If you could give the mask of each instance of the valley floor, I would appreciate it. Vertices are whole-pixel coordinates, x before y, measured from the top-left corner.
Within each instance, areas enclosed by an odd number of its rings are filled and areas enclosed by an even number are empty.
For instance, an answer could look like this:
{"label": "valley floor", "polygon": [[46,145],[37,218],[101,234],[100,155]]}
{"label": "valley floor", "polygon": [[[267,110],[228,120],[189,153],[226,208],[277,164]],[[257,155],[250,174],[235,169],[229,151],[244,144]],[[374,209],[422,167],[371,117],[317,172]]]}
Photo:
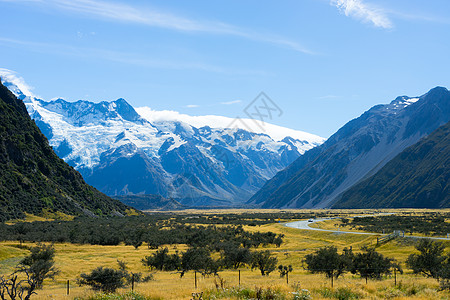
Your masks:
{"label": "valley floor", "polygon": [[[284,241],[280,248],[272,246],[257,249],[271,250],[278,259],[278,264],[291,265],[295,269],[289,276],[289,285],[285,278],[281,278],[276,270],[268,276],[262,277],[259,271],[241,267],[241,287],[250,289],[269,288],[280,295],[285,296],[273,299],[294,299],[295,293],[305,289],[310,293],[313,299],[330,299],[333,292],[349,293],[349,298],[341,299],[450,299],[450,293],[438,290],[439,286],[437,281],[412,274],[411,270],[406,269],[404,274],[396,276],[398,285],[394,287],[394,277],[390,276],[381,281],[369,281],[367,285],[363,279],[349,273],[335,281],[334,289],[330,289],[330,281],[322,275],[313,275],[303,269],[302,259],[306,255],[321,247],[333,245],[338,247],[339,252],[345,247],[351,246],[356,251],[363,245],[376,245],[377,235],[357,235],[305,230],[286,227],[284,223],[278,223],[258,226],[243,226],[246,231],[269,231],[285,234]],[[216,289],[217,277],[203,277],[197,274],[198,286],[194,288],[194,272],[188,272],[182,279],[177,272],[159,272],[151,271],[142,265],[141,259],[157,250],[150,250],[144,245],[136,249],[132,246],[113,246],[83,245],[64,243],[58,243],[54,245],[56,252],[55,263],[60,272],[55,281],[47,280],[43,287],[32,299],[73,299],[77,297],[87,298],[95,294],[89,288],[76,286],[76,278],[82,273],[87,273],[99,266],[117,268],[117,259],[127,262],[130,272],[153,273],[154,280],[147,283],[137,283],[134,290],[143,295],[156,299],[192,299],[193,292],[204,292],[204,299],[245,299],[232,296],[231,289],[239,287],[238,270],[227,270],[219,272],[219,276],[224,280],[224,287],[228,290]],[[20,260],[30,252],[22,248],[19,242],[0,242],[0,273],[9,274]],[[413,239],[396,239],[377,247],[377,251],[388,257],[397,259],[405,269],[405,261],[408,255],[415,252]],[[187,249],[186,245],[168,246],[172,253]],[[118,292],[124,293],[131,290],[131,286]],[[71,289],[67,295],[67,280]],[[34,245],[25,242],[22,247]],[[450,242],[444,241],[445,245],[449,248]]]}

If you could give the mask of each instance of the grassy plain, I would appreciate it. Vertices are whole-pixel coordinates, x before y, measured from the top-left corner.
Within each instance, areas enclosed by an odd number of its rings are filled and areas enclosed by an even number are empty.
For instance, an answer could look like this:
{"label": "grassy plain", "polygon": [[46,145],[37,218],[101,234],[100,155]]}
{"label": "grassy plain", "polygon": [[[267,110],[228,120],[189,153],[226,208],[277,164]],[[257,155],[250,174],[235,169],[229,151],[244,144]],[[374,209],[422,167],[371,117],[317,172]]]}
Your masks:
{"label": "grassy plain", "polygon": [[[356,252],[363,245],[376,245],[376,236],[355,235],[303,230],[286,227],[282,222],[258,226],[244,226],[246,231],[269,231],[285,234],[284,241],[280,248],[269,246],[257,249],[271,250],[278,259],[278,264],[293,265],[294,271],[289,276],[289,284],[275,271],[267,277],[262,277],[258,270],[251,270],[247,268],[241,268],[241,287],[255,290],[260,287],[269,288],[286,297],[285,299],[293,299],[295,290],[307,288],[313,299],[328,299],[331,292],[346,288],[361,299],[450,299],[450,293],[438,291],[438,283],[434,280],[414,275],[407,269],[403,275],[398,275],[397,280],[401,285],[394,288],[394,277],[389,277],[382,281],[371,281],[366,285],[364,280],[351,274],[347,274],[335,281],[335,290],[329,290],[330,282],[324,276],[308,274],[302,267],[302,258],[320,247],[334,245],[341,251],[345,247],[351,246]],[[62,243],[55,245],[56,252],[55,263],[60,272],[55,281],[49,280],[44,283],[44,289],[31,299],[73,299],[77,297],[86,298],[94,294],[89,288],[76,286],[76,278],[82,273],[86,273],[99,266],[117,267],[117,259],[125,261],[132,272],[151,273],[141,264],[141,259],[153,252],[144,245],[135,250],[133,246],[113,246],[82,245]],[[194,286],[194,272],[188,272],[182,279],[177,272],[153,272],[154,280],[147,283],[138,283],[135,287],[136,292],[154,299],[192,299],[192,292],[205,292],[204,296],[209,295],[226,295],[224,299],[235,299],[224,291],[216,292],[215,277],[203,277],[197,274],[198,285],[196,290]],[[30,253],[16,242],[0,242],[0,273],[5,274],[10,273],[22,257]],[[397,239],[377,247],[377,251],[389,257],[397,259],[405,267],[404,263],[408,255],[414,252],[414,242],[410,239]],[[226,270],[219,272],[219,276],[225,280],[225,288],[239,287],[238,270]],[[185,245],[168,246],[171,252],[186,250]],[[327,221],[323,226],[335,229],[335,223]],[[230,209],[225,211],[210,211],[211,214],[231,213]],[[354,212],[349,210],[348,215],[361,215],[362,211]],[[67,279],[70,285],[70,294],[67,296]],[[127,288],[119,291],[123,293],[131,289]],[[32,243],[23,243],[24,246],[32,246]],[[233,213],[239,212],[233,209]],[[446,242],[447,248],[450,243]]]}

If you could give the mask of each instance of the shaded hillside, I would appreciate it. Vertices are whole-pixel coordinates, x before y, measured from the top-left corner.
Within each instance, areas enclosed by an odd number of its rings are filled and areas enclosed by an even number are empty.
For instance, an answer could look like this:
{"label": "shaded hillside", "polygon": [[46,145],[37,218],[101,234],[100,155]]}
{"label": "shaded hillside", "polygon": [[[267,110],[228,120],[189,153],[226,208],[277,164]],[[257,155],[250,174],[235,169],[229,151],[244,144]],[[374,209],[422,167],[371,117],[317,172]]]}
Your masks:
{"label": "shaded hillside", "polygon": [[115,196],[114,198],[120,201],[125,204],[137,209],[142,210],[175,210],[185,208],[179,202],[173,199],[167,199],[159,195],[124,195],[122,196]]}
{"label": "shaded hillside", "polygon": [[381,170],[371,177],[349,189],[332,208],[435,208],[450,207],[450,123],[447,123],[416,144],[406,149],[384,166]]}
{"label": "shaded hillside", "polygon": [[341,197],[342,193],[361,181],[371,176],[380,170],[383,166],[406,148],[416,143],[422,138],[450,120],[450,93],[446,88],[437,87],[420,97],[398,97],[389,104],[375,106],[357,118],[349,122],[340,129],[324,143],[301,156],[288,167],[269,180],[248,202],[263,208],[321,208],[330,207]]}
{"label": "shaded hillside", "polygon": [[80,174],[67,164],[54,153],[47,140],[29,116],[25,106],[22,101],[16,98],[4,85],[0,83],[0,221],[17,218],[23,218],[26,213],[41,215],[45,213],[51,213],[60,212],[72,215],[99,215],[124,214],[129,207],[101,193],[94,188],[86,184]]}

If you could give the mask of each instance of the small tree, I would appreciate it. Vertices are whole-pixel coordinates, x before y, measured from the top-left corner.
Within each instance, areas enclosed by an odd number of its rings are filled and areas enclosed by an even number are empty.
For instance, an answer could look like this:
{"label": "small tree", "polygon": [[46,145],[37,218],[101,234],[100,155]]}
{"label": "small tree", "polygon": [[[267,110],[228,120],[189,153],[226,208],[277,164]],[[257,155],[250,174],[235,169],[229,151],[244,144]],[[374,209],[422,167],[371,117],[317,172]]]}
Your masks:
{"label": "small tree", "polygon": [[279,274],[280,272],[280,277],[283,277],[289,273],[293,271],[293,269],[291,265],[286,266],[280,265],[278,267]]}
{"label": "small tree", "polygon": [[289,281],[289,273],[293,271],[293,269],[291,265],[286,266],[280,265],[278,267],[279,274],[280,272],[280,276],[282,279],[285,275],[286,277],[286,282],[288,285]]}
{"label": "small tree", "polygon": [[[53,260],[55,249],[50,245],[39,244],[36,246],[31,248],[31,254],[23,259],[17,267],[17,270],[8,277],[2,276],[0,278],[0,299],[5,300],[7,295],[12,300],[20,299],[23,300],[29,300],[32,295],[36,294],[35,290],[41,288],[45,278],[54,278],[58,271],[55,269]],[[24,273],[24,277],[20,275]]]}
{"label": "small tree", "polygon": [[233,244],[230,245],[226,246],[225,246],[221,253],[221,265],[225,267],[226,268],[232,268],[236,269],[245,264],[249,264],[251,261],[251,253],[249,249],[247,248],[242,248],[237,245]]}
{"label": "small tree", "polygon": [[89,274],[82,273],[77,281],[78,285],[86,285],[90,286],[95,290],[99,290],[103,292],[114,293],[117,289],[125,286],[127,274],[122,270],[117,270],[110,268],[97,267]]}
{"label": "small tree", "polygon": [[421,239],[415,247],[420,253],[418,254],[410,254],[406,262],[407,266],[412,269],[415,274],[422,274],[428,277],[434,278],[438,280],[440,276],[442,265],[446,258],[444,255],[444,251],[445,247],[442,242],[434,242],[429,239]]}
{"label": "small tree", "polygon": [[270,251],[268,250],[264,250],[266,251],[257,251],[252,253],[251,268],[254,269],[256,268],[260,270],[262,276],[268,276],[271,272],[275,270],[277,263],[278,262],[276,257],[272,257]]}
{"label": "small tree", "polygon": [[354,256],[353,263],[351,268],[351,272],[360,274],[361,278],[365,278],[367,284],[368,278],[380,280],[383,274],[390,274],[391,270],[394,266],[393,261],[395,260],[388,258],[384,257],[381,253],[376,252],[374,248],[370,248],[365,246],[360,249],[364,252],[358,253]]}
{"label": "small tree", "polygon": [[162,271],[171,271],[180,269],[181,265],[181,258],[176,254],[168,254],[169,249],[168,251],[167,247],[162,249],[158,250],[150,256],[146,256],[142,261],[143,265]]}
{"label": "small tree", "polygon": [[439,274],[439,281],[440,289],[443,290],[450,290],[450,254],[448,254],[449,255],[446,255],[445,260],[442,264],[441,267]]}
{"label": "small tree", "polygon": [[339,255],[335,246],[331,246],[321,248],[313,253],[306,255],[303,262],[307,264],[307,270],[313,273],[321,273],[326,275],[326,277],[331,279],[331,285],[333,288],[333,279],[336,278],[336,279],[345,272],[348,268],[352,260],[352,255],[351,249],[344,249],[343,254]]}
{"label": "small tree", "polygon": [[181,277],[186,271],[192,270],[200,272],[204,275],[217,274],[218,269],[218,265],[217,261],[216,261],[211,258],[209,250],[205,248],[191,248],[182,254],[181,262],[181,266],[182,270]]}
{"label": "small tree", "polygon": [[29,274],[30,278],[35,284],[37,289],[42,288],[43,282],[45,278],[49,278],[53,279],[55,275],[58,275],[58,270],[54,266],[54,260],[55,250],[52,245],[39,244],[37,246],[30,248],[31,254],[23,259],[18,266],[18,270],[27,274]]}

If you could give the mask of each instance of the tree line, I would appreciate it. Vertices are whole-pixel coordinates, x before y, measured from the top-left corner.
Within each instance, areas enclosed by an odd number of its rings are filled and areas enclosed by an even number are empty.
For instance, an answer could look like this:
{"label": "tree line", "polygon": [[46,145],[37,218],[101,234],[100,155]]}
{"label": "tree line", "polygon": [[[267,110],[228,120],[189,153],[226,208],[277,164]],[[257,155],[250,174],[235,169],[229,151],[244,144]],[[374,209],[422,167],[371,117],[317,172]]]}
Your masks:
{"label": "tree line", "polygon": [[435,236],[446,236],[450,231],[450,223],[446,222],[449,218],[450,214],[441,212],[443,213],[428,213],[420,216],[414,215],[405,215],[401,216],[397,215],[390,215],[366,217],[356,217],[351,220],[343,218],[344,224],[348,224],[352,228],[372,232],[380,233],[387,232],[392,232],[395,230],[400,230],[409,233],[418,233]]}
{"label": "tree line", "polygon": [[246,248],[256,247],[271,244],[280,246],[283,241],[283,235],[267,232],[246,232],[241,225],[220,226],[176,223],[170,220],[144,216],[123,218],[118,217],[104,218],[81,218],[71,221],[34,222],[30,223],[22,222],[11,225],[0,223],[0,240],[14,240],[34,242],[66,242],[82,244],[103,245],[116,245],[123,243],[139,248],[144,242],[151,248],[155,249],[162,245],[181,244],[186,244],[192,247],[207,247],[212,250],[218,251],[223,248],[225,244],[232,242],[239,244]]}
{"label": "tree line", "polygon": [[[312,253],[305,256],[303,260],[304,268],[312,273],[321,273],[331,280],[331,284],[333,287],[333,280],[348,272],[359,275],[366,280],[370,279],[381,280],[383,275],[387,275],[403,273],[401,265],[395,259],[386,257],[376,251],[374,247],[363,246],[359,253],[354,253],[352,248],[344,248],[340,255],[335,246],[328,246],[319,249]],[[409,255],[406,261],[406,266],[412,270],[414,274],[420,274],[437,280],[440,284],[440,288],[450,290],[450,253],[444,254],[445,246],[442,242],[438,242],[427,239],[420,239],[415,247],[418,252]]]}

